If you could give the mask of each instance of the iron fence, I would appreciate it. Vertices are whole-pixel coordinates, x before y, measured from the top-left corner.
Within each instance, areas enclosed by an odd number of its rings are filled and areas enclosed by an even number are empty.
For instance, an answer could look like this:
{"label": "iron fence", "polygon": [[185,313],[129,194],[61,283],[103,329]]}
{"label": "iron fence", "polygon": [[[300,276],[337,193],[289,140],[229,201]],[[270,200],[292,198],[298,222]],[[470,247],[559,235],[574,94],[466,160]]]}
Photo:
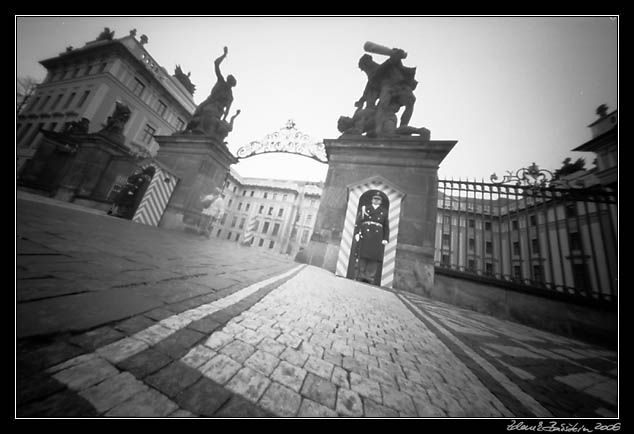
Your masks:
{"label": "iron fence", "polygon": [[438,211],[435,266],[471,275],[586,299],[592,299],[615,303],[618,296],[618,233],[618,213],[616,192],[599,186],[588,188],[564,188],[545,185],[516,185],[457,180],[439,180]]}

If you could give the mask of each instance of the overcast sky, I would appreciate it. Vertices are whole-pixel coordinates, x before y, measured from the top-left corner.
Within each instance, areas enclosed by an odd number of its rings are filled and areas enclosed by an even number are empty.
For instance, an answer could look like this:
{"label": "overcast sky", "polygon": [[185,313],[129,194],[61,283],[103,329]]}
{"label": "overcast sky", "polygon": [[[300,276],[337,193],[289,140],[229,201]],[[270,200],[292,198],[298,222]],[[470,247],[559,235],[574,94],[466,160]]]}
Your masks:
{"label": "overcast sky", "polygon": [[[542,168],[557,169],[566,157],[584,157],[590,167],[595,155],[571,151],[592,137],[588,125],[598,118],[594,112],[600,104],[608,104],[610,111],[618,109],[618,19],[609,17],[169,17],[51,17],[16,17],[16,76],[44,79],[46,71],[38,62],[59,55],[68,46],[80,47],[97,37],[106,26],[115,31],[115,38],[126,36],[132,28],[137,30],[137,38],[144,34],[150,39],[145,49],[171,74],[178,63],[196,85],[195,102],[200,103],[207,97],[215,81],[213,62],[227,45],[230,53],[221,66],[223,74],[237,77],[232,110],[242,109],[227,140],[234,155],[239,147],[283,127],[292,118],[299,130],[319,140],[338,137],[337,120],[341,115],[352,116],[355,102],[361,95],[367,78],[356,66],[366,41],[403,49],[409,54],[404,65],[417,68],[416,103],[410,125],[431,129],[431,140],[454,140],[458,142],[439,168],[439,178],[485,178],[536,163]],[[245,159],[233,167],[243,176],[325,180],[327,166],[303,157],[274,154]],[[373,54],[379,63],[386,57]]]}

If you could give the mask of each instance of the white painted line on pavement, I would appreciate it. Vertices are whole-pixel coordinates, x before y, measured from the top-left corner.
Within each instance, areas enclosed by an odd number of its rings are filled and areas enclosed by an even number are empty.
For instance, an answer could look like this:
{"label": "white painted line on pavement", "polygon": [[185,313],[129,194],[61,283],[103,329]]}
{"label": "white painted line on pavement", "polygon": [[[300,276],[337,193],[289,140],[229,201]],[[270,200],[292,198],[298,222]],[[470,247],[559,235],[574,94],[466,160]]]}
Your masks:
{"label": "white painted line on pavement", "polygon": [[553,417],[552,413],[543,406],[531,396],[524,392],[504,374],[498,370],[486,360],[470,349],[467,345],[462,342],[441,325],[404,297],[399,294],[396,295],[407,305],[417,312],[436,327],[442,334],[463,350],[466,355],[467,355],[477,363],[513,396],[517,399],[532,412],[537,417]]}

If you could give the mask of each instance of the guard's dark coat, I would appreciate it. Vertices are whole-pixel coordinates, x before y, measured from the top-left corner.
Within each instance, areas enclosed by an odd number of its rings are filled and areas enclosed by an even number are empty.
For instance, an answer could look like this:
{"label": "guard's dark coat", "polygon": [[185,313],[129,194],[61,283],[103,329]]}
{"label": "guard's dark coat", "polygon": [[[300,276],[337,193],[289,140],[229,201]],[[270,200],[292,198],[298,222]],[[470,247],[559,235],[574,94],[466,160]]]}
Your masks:
{"label": "guard's dark coat", "polygon": [[[360,233],[360,239],[358,243],[359,253],[359,257],[377,261],[382,261],[384,248],[382,244],[382,240],[389,240],[388,210],[380,206],[376,209],[369,206],[364,206],[358,215],[355,227],[355,234]],[[374,222],[372,223],[363,223],[365,222]]]}

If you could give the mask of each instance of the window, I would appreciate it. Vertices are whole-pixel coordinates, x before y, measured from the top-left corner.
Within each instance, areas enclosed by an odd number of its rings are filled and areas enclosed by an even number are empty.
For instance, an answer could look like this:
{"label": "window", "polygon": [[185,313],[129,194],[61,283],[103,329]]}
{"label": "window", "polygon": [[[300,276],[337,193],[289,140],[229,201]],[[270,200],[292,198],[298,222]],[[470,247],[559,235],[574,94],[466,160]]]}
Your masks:
{"label": "window", "polygon": [[252,191],[254,190],[250,191],[250,197],[253,197],[254,195],[254,191]]}
{"label": "window", "polygon": [[288,195],[289,194],[284,194],[282,199],[283,201],[287,201]]}
{"label": "window", "polygon": [[516,255],[520,255],[520,244],[518,241],[514,241],[513,244],[513,254]]}
{"label": "window", "polygon": [[445,254],[446,255],[442,255],[441,260],[441,264],[442,266],[449,267],[450,265],[450,256]]}
{"label": "window", "polygon": [[258,245],[259,246],[261,247],[262,245],[263,247],[264,239],[260,239]]}
{"label": "window", "polygon": [[135,78],[133,85],[133,89],[132,90],[134,94],[140,98],[142,95],[145,88],[145,86],[139,79]]}
{"label": "window", "polygon": [[76,95],[76,92],[73,92],[69,97],[64,105],[64,107],[62,108],[66,109],[70,106],[73,100]]}
{"label": "window", "polygon": [[518,221],[516,220],[512,220],[512,229],[514,230],[518,230],[519,228]]}
{"label": "window", "polygon": [[262,233],[265,234],[267,233],[270,223],[268,222],[264,222],[263,228],[262,229]]}
{"label": "window", "polygon": [[104,72],[107,66],[107,62],[104,62],[100,64],[98,72],[100,73]]}
{"label": "window", "polygon": [[245,209],[245,211],[249,211],[250,207],[250,205],[251,204],[247,203]]}
{"label": "window", "polygon": [[520,265],[517,265],[513,266],[513,276],[514,280],[522,280],[522,272],[521,267]]}
{"label": "window", "polygon": [[475,249],[475,239],[473,238],[469,238],[468,241],[468,247],[470,251],[474,251]]}
{"label": "window", "polygon": [[245,224],[245,217],[243,217],[243,219],[242,217],[239,225],[239,229],[243,229]]}
{"label": "window", "polygon": [[574,250],[581,251],[582,249],[581,238],[579,233],[577,232],[573,232],[569,234],[570,251]]}
{"label": "window", "polygon": [[475,220],[473,219],[469,219],[468,222],[468,227],[471,228],[475,228]]}
{"label": "window", "polygon": [[227,235],[226,239],[229,240],[233,234],[230,230]]}
{"label": "window", "polygon": [[490,241],[486,241],[485,246],[485,250],[486,254],[492,254],[493,252],[493,243]]}
{"label": "window", "polygon": [[589,291],[589,286],[588,284],[589,278],[586,266],[581,263],[572,264],[574,285],[576,290],[583,292]]}
{"label": "window", "polygon": [[234,241],[235,240],[236,242],[239,241],[240,235],[240,233],[236,233]]}
{"label": "window", "polygon": [[539,254],[540,250],[540,247],[538,239],[535,238],[531,240],[531,245],[532,253],[535,254]]}
{"label": "window", "polygon": [[177,118],[176,123],[176,130],[179,131],[183,130],[185,126],[185,122],[180,118]]}
{"label": "window", "polygon": [[577,210],[576,203],[568,203],[565,205],[566,217],[569,218],[576,217],[577,215]]}
{"label": "window", "polygon": [[277,193],[273,193],[272,199],[275,201],[276,199],[277,201]]}
{"label": "window", "polygon": [[304,244],[308,241],[309,231],[310,230],[304,230],[302,234],[301,243]]}
{"label": "window", "polygon": [[59,94],[53,103],[53,105],[51,107],[51,111],[55,110],[60,102],[63,96],[63,94]]}
{"label": "window", "polygon": [[259,208],[259,209],[258,213],[261,214],[262,214],[264,209],[264,205],[261,205]]}
{"label": "window", "polygon": [[273,213],[273,209],[274,209],[273,207],[269,207],[268,214],[268,215],[272,215]]}
{"label": "window", "polygon": [[543,282],[543,276],[542,269],[541,265],[533,265],[533,280],[537,282]]}
{"label": "window", "polygon": [[449,247],[451,243],[451,238],[450,234],[443,234],[442,237],[442,246],[445,247]]}
{"label": "window", "polygon": [[237,186],[233,186],[232,192],[233,191],[235,193],[237,189]]}
{"label": "window", "polygon": [[238,211],[240,211],[242,207],[242,204],[244,203],[240,202],[239,201],[237,208]]}
{"label": "window", "polygon": [[216,236],[219,237],[220,237],[222,229],[218,229]]}
{"label": "window", "polygon": [[242,192],[242,196],[246,196],[246,192],[248,191],[245,190],[243,191]]}
{"label": "window", "polygon": [[232,228],[236,226],[237,222],[237,216],[234,216],[232,219],[231,226]]}
{"label": "window", "polygon": [[488,262],[486,263],[485,264],[485,274],[489,276],[493,275],[494,273],[493,268],[493,264]]}
{"label": "window", "polygon": [[450,216],[443,216],[443,222],[442,220],[443,225],[450,225],[451,223],[451,221]]}
{"label": "window", "polygon": [[227,208],[231,207],[233,200],[231,199],[229,199],[227,207],[229,207]]}
{"label": "window", "polygon": [[279,223],[275,223],[273,228],[272,235],[275,236],[277,235],[279,231],[280,225]]}
{"label": "window", "polygon": [[486,231],[490,231],[492,230],[492,226],[491,222],[485,222],[485,229]]}
{"label": "window", "polygon": [[77,105],[78,108],[82,107],[85,102],[87,99],[90,93],[90,91],[88,90],[84,92],[79,101]]}
{"label": "window", "polygon": [[151,126],[148,124],[146,124],[142,134],[142,142],[148,144],[152,142],[154,134],[156,133],[156,129]]}
{"label": "window", "polygon": [[268,193],[266,192],[264,192],[263,197],[264,198],[266,199],[268,197]]}
{"label": "window", "polygon": [[312,220],[312,215],[308,214],[310,215],[307,215],[306,220],[306,224],[310,224]]}
{"label": "window", "polygon": [[533,226],[537,226],[537,216],[533,215],[530,215],[529,217],[530,225]]}
{"label": "window", "polygon": [[167,109],[167,105],[163,102],[164,101],[158,100],[157,113],[160,115],[158,116],[163,116],[165,113]]}
{"label": "window", "polygon": [[223,225],[225,224],[227,216],[226,212],[225,214],[222,215],[224,216],[222,216],[220,224]]}
{"label": "window", "polygon": [[282,217],[283,215],[284,209],[282,208],[281,207],[278,211],[278,217]]}
{"label": "window", "polygon": [[476,268],[475,261],[474,259],[469,259],[468,262],[468,270],[471,271],[475,271]]}
{"label": "window", "polygon": [[275,242],[274,241],[270,241],[269,244],[269,249],[273,249],[273,248],[275,244]]}

